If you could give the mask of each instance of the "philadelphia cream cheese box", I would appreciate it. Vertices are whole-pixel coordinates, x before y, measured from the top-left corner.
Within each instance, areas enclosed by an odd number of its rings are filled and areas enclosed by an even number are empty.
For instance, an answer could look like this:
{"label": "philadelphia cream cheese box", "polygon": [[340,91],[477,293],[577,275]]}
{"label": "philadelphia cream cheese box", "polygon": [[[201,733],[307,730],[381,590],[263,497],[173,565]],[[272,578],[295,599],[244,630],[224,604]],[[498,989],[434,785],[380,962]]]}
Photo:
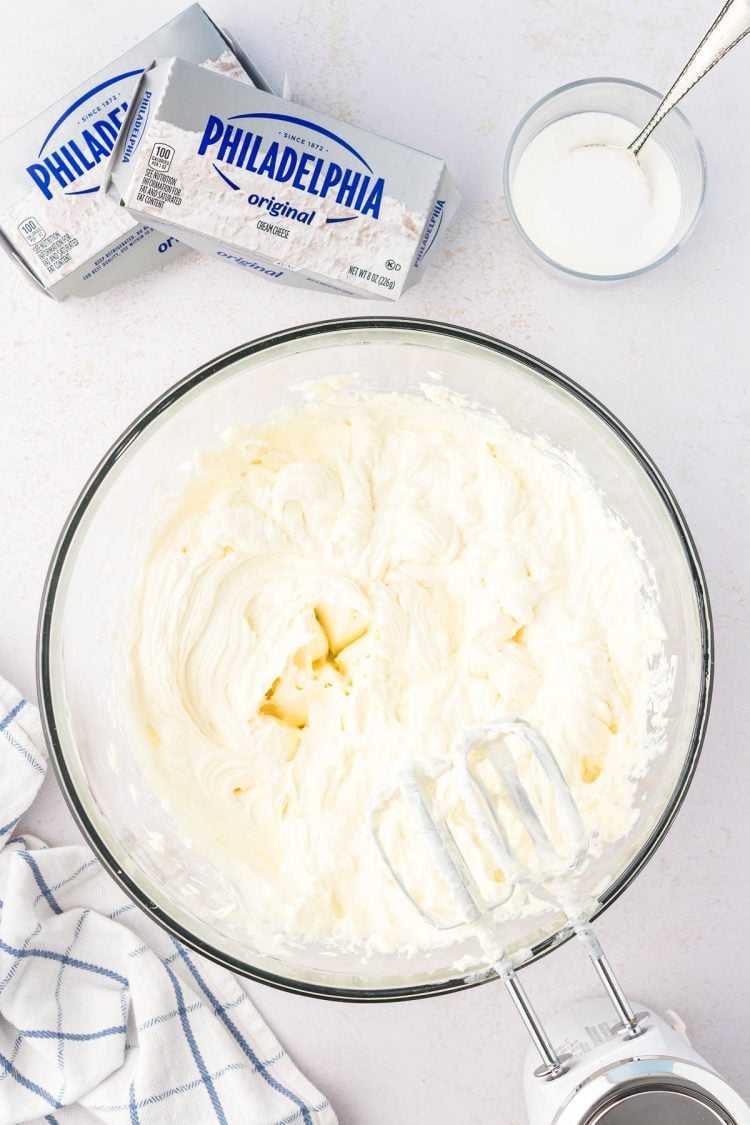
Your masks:
{"label": "philadelphia cream cheese box", "polygon": [[122,204],[122,212],[204,252],[275,282],[366,297],[395,298],[418,281],[435,253],[460,199],[443,160],[375,135],[179,59],[160,60],[143,75],[114,157],[110,193]]}
{"label": "philadelphia cream cheese box", "polygon": [[156,57],[177,55],[248,82],[260,80],[245,57],[240,64],[235,46],[196,3],[0,143],[0,245],[13,256],[33,283],[55,298],[93,294],[155,266],[180,252],[179,245],[112,204],[105,193],[112,153],[142,73]]}

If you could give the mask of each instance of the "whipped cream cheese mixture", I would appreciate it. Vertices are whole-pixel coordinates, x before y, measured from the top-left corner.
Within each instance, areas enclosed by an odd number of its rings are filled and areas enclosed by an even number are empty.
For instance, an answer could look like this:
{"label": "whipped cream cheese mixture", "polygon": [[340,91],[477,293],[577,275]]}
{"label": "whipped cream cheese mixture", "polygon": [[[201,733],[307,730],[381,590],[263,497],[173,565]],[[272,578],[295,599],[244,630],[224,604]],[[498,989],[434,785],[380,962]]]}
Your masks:
{"label": "whipped cream cheese mixture", "polygon": [[[371,796],[402,760],[426,755],[446,758],[456,730],[509,715],[523,716],[539,728],[559,758],[596,850],[626,834],[636,819],[633,778],[660,748],[663,733],[653,713],[669,694],[669,670],[652,581],[632,531],[616,519],[575,458],[512,428],[500,417],[478,413],[441,388],[426,388],[426,397],[321,388],[262,423],[227,433],[222,448],[201,455],[183,490],[153,531],[136,593],[130,651],[129,708],[138,726],[139,758],[183,837],[218,866],[252,907],[243,922],[261,949],[282,938],[368,951],[416,951],[457,939],[429,928],[394,884],[367,832],[366,811]],[[415,873],[429,895],[430,870]]]}

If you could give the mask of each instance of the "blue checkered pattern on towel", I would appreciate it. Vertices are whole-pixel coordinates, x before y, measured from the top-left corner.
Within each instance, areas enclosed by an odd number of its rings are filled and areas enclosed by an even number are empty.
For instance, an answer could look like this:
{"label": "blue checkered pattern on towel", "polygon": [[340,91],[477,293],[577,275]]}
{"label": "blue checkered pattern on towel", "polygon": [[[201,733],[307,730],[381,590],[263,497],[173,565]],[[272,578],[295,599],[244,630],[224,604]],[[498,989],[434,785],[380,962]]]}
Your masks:
{"label": "blue checkered pattern on towel", "polygon": [[16,833],[16,823],[32,802],[46,773],[46,756],[36,710],[0,679],[0,1125],[49,1122],[70,1125],[99,1121],[120,1125],[162,1125],[169,1122],[202,1125],[335,1125],[336,1117],[328,1103],[293,1064],[233,976],[207,962],[167,935],[130,903],[85,846],[47,847],[38,839]]}

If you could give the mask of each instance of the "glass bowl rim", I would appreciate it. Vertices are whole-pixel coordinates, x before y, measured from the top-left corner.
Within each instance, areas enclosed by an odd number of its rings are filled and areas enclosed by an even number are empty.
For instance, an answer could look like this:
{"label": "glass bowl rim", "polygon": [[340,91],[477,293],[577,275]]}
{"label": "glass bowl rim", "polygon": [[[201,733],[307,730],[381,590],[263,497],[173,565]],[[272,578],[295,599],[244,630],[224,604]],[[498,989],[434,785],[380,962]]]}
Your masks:
{"label": "glass bowl rim", "polygon": [[503,170],[503,190],[510,217],[518,234],[533,254],[558,271],[580,280],[599,282],[614,282],[628,280],[645,274],[667,261],[681,248],[693,232],[704,206],[706,196],[708,175],[706,158],[702,144],[686,116],[678,107],[669,112],[680,118],[698,153],[701,171],[701,186],[700,195],[691,221],[680,239],[668,250],[638,269],[612,274],[597,274],[581,271],[568,267],[546,254],[528,235],[517,214],[513,201],[513,195],[510,177],[510,164],[519,135],[526,124],[546,103],[571,90],[594,84],[604,84],[629,87],[641,90],[660,100],[665,96],[646,84],[634,80],[602,76],[576,80],[557,87],[535,102],[521,118],[512,133],[506,149]]}
{"label": "glass bowl rim", "polygon": [[[374,316],[332,319],[284,329],[237,346],[203,364],[163,392],[135,418],[103,456],[74,502],[53,550],[43,590],[38,620],[36,674],[41,723],[55,775],[69,809],[87,842],[115,882],[144,913],[187,947],[240,976],[287,991],[319,998],[358,1002],[406,1000],[458,991],[496,979],[493,970],[478,979],[453,979],[400,986],[358,988],[304,981],[253,966],[196,937],[153,900],[132,876],[124,871],[99,834],[67,766],[52,699],[52,679],[59,674],[59,660],[50,645],[53,618],[61,610],[56,600],[60,581],[81,520],[112,469],[136,439],[185,394],[231,364],[281,345],[342,332],[369,331],[423,333],[473,345],[520,363],[562,390],[604,422],[626,448],[655,487],[680,541],[693,580],[701,637],[701,664],[700,687],[689,750],[667,806],[636,855],[603,894],[593,917],[598,917],[631,883],[659,847],[685,798],[696,769],[705,736],[713,685],[714,659],[713,621],[703,569],[688,525],[662,473],[628,429],[590,393],[554,367],[519,348],[484,333],[438,321],[405,317]],[[573,936],[568,925],[534,946],[522,964],[530,964]]]}

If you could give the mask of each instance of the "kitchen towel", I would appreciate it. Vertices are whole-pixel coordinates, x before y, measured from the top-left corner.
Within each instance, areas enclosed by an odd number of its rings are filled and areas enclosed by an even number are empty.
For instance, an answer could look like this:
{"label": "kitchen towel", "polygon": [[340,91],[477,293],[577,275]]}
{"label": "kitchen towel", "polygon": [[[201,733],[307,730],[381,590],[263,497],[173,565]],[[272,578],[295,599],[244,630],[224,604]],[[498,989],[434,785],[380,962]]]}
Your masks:
{"label": "kitchen towel", "polygon": [[17,821],[32,803],[46,772],[47,758],[37,710],[0,678],[0,1125],[55,1123],[71,1125],[100,1121],[118,1125],[205,1125],[212,1122],[231,1125],[335,1125],[336,1117],[328,1102],[299,1071],[259,1015],[235,977],[200,958],[161,929],[132,904],[85,846],[46,847],[39,839],[15,833]]}

